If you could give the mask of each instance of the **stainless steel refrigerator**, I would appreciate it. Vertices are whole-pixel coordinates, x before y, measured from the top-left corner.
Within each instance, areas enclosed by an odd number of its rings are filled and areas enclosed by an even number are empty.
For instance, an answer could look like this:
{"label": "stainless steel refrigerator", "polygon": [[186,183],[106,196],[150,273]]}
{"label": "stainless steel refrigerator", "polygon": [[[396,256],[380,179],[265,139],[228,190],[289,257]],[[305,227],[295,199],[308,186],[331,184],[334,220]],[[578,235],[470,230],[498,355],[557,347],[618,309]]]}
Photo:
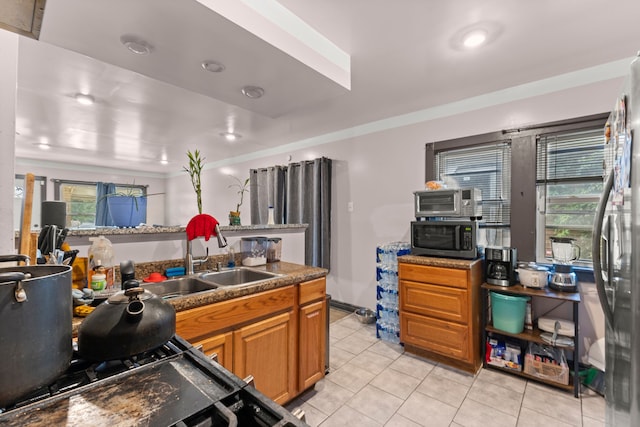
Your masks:
{"label": "stainless steel refrigerator", "polygon": [[605,161],[606,183],[599,203],[593,230],[593,257],[595,278],[599,298],[605,314],[606,323],[605,342],[605,378],[606,426],[640,426],[640,287],[640,193],[640,143],[631,141],[634,135],[640,136],[640,56],[631,63],[628,76],[605,128]]}

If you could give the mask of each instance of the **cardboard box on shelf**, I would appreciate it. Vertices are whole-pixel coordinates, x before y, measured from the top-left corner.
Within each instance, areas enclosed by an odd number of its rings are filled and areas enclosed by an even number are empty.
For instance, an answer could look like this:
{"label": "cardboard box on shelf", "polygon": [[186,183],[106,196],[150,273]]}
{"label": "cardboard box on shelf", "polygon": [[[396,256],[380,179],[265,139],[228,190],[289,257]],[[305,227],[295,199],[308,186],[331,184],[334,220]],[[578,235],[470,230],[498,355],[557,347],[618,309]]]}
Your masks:
{"label": "cardboard box on shelf", "polygon": [[524,364],[524,372],[530,375],[565,385],[569,385],[569,368],[567,364],[566,358],[563,350],[553,347],[534,343],[530,343],[525,357]]}

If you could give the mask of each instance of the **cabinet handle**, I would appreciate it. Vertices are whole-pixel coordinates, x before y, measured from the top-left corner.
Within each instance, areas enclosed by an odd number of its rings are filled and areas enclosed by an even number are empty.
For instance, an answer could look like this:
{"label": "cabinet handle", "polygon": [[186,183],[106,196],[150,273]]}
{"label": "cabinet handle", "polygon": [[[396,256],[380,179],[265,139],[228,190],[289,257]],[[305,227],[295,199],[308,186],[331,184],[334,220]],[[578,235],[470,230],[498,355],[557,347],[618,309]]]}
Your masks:
{"label": "cabinet handle", "polygon": [[245,378],[242,380],[245,382],[249,385],[253,387],[255,387],[255,381],[253,375],[250,374]]}

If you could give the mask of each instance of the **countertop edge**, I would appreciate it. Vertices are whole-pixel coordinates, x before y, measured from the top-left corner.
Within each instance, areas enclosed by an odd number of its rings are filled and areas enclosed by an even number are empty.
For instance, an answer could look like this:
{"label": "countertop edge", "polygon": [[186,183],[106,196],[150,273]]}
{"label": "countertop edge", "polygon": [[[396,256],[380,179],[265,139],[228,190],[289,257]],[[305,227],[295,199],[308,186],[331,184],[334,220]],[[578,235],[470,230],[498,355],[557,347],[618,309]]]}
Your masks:
{"label": "countertop edge", "polygon": [[398,257],[398,262],[403,263],[438,267],[449,268],[466,269],[470,270],[476,263],[482,262],[481,258],[471,260],[463,259],[432,257],[412,255],[403,255]]}
{"label": "countertop edge", "polygon": [[[141,227],[129,228],[102,227],[87,229],[69,229],[67,237],[83,237],[125,235],[171,234],[186,233],[186,226],[139,226]],[[257,224],[258,225],[234,226],[220,226],[220,230],[224,233],[245,232],[249,231],[290,230],[306,230],[309,224],[277,224],[273,225]],[[35,233],[39,233],[41,230],[31,230]],[[16,237],[20,236],[16,231]]]}

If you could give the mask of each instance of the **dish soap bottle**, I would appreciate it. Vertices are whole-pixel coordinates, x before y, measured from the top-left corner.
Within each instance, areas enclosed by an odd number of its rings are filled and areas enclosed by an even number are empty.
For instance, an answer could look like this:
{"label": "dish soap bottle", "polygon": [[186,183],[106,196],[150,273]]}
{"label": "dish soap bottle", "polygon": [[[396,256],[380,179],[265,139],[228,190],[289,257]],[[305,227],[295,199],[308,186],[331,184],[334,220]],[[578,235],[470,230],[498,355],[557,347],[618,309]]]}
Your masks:
{"label": "dish soap bottle", "polygon": [[233,249],[234,248],[229,247],[227,253],[228,258],[227,263],[227,267],[230,268],[235,268],[235,253]]}

